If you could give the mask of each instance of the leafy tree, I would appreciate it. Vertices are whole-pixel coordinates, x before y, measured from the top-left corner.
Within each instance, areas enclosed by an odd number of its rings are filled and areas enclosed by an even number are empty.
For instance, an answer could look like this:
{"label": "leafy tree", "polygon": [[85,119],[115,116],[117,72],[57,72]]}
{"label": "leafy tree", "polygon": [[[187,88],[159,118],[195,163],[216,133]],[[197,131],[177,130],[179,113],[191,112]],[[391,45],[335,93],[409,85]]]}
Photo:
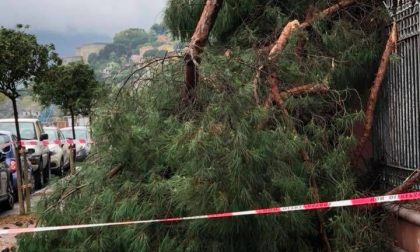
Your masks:
{"label": "leafy tree", "polygon": [[119,45],[119,44],[123,45],[127,47],[133,51],[138,49],[138,46],[146,43],[150,41],[150,34],[143,29],[135,28],[131,28],[126,30],[125,30],[118,33],[114,35],[113,43]]}
{"label": "leafy tree", "polygon": [[70,113],[72,121],[73,139],[76,138],[75,134],[74,123],[75,115],[81,114],[84,115],[88,115],[91,113],[93,106],[98,94],[99,87],[99,83],[95,78],[94,72],[88,65],[79,63],[72,63],[68,65],[52,67],[33,87],[33,91],[40,103],[44,106],[48,106],[53,104]]}
{"label": "leafy tree", "polygon": [[50,68],[55,66],[61,62],[54,50],[54,46],[52,44],[48,45],[42,45],[38,44],[36,37],[33,35],[25,33],[24,28],[28,28],[28,26],[17,25],[17,29],[0,28],[0,92],[12,100],[18,141],[21,141],[18,120],[18,114],[16,100],[20,95],[20,91],[37,79],[42,77]]}
{"label": "leafy tree", "polygon": [[156,35],[161,35],[166,34],[166,33],[168,30],[165,25],[161,24],[155,24],[149,29]]}
{"label": "leafy tree", "polygon": [[144,59],[145,58],[155,58],[164,57],[166,53],[166,51],[157,49],[151,49],[147,51],[143,54]]}

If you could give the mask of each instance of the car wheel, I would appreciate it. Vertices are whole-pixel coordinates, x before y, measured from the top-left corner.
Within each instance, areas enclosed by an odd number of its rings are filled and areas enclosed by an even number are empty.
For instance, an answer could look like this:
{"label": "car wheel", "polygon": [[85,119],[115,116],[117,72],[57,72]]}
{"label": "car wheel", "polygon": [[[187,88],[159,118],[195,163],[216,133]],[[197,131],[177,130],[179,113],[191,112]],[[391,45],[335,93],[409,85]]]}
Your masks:
{"label": "car wheel", "polygon": [[38,169],[34,172],[35,188],[37,190],[42,188],[44,184],[44,177],[42,173],[42,169],[43,163],[42,159],[41,159],[38,164]]}
{"label": "car wheel", "polygon": [[64,160],[65,159],[61,158],[59,169],[59,174],[57,174],[61,177],[63,177],[65,175],[64,166]]}
{"label": "car wheel", "polygon": [[8,198],[7,202],[4,203],[4,206],[6,210],[8,210],[13,209],[15,201],[15,199],[13,193],[13,188],[11,187],[9,187],[8,194]]}
{"label": "car wheel", "polygon": [[33,174],[31,174],[30,179],[31,189],[30,193],[31,191],[31,194],[35,192],[35,175]]}
{"label": "car wheel", "polygon": [[49,159],[47,164],[46,165],[46,166],[43,171],[44,184],[47,184],[49,180],[51,175],[50,164],[50,159]]}

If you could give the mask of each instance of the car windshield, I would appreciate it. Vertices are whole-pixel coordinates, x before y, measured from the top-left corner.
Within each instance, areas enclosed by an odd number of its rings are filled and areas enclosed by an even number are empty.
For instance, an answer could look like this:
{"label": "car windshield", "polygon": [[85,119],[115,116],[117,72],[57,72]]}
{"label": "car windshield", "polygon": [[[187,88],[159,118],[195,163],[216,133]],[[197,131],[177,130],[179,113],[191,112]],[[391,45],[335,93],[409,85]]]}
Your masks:
{"label": "car windshield", "polygon": [[[37,139],[36,133],[35,131],[34,124],[30,122],[19,122],[20,133],[22,141],[23,140],[28,140]],[[3,130],[8,131],[15,135],[17,135],[16,132],[15,122],[0,122],[0,130]]]}
{"label": "car windshield", "polygon": [[2,145],[6,144],[10,142],[10,138],[6,135],[0,134],[0,145]]}
{"label": "car windshield", "polygon": [[[77,139],[88,139],[87,134],[87,130],[85,129],[75,129],[76,140]],[[72,129],[63,129],[61,130],[65,138],[68,138],[73,139],[73,136]]]}
{"label": "car windshield", "polygon": [[44,129],[46,134],[48,134],[48,139],[51,140],[56,140],[58,139],[57,132],[56,130],[52,129]]}

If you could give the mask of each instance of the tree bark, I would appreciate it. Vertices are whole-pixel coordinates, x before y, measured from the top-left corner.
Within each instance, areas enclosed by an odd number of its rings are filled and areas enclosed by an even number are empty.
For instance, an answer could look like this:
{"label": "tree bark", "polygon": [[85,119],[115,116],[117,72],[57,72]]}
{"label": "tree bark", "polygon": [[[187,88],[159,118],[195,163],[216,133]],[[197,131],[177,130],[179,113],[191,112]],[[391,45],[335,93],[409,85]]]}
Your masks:
{"label": "tree bark", "polygon": [[74,111],[72,107],[70,107],[69,111],[70,109],[71,119],[71,124],[72,130],[73,140],[76,140],[75,127],[74,118],[75,114],[74,116]]}
{"label": "tree bark", "polygon": [[363,148],[370,136],[371,131],[373,123],[373,116],[377,101],[379,92],[384,78],[386,73],[387,67],[389,63],[391,54],[392,54],[396,47],[397,39],[397,27],[396,22],[394,22],[391,29],[381,60],[376,76],[371,89],[367,104],[366,113],[366,118],[364,126],[364,132],[355,150],[355,156],[353,162],[357,162],[357,161],[361,154]]}
{"label": "tree bark", "polygon": [[20,215],[24,215],[25,211],[23,199],[22,178],[22,165],[20,157],[20,152],[22,147],[21,142],[21,138],[19,125],[18,118],[18,112],[17,108],[16,97],[8,97],[12,100],[13,108],[15,122],[17,141],[16,161],[16,165],[17,187],[18,191],[19,211]]}
{"label": "tree bark", "polygon": [[329,87],[327,85],[323,84],[307,84],[300,86],[291,88],[281,93],[282,97],[286,96],[287,97],[301,95],[305,94],[320,93],[324,93],[328,91],[329,89]]}
{"label": "tree bark", "polygon": [[21,141],[20,129],[18,121],[18,113],[16,99],[15,97],[10,97],[11,101],[12,100],[14,116],[15,121],[16,133],[18,143],[18,147],[20,150],[21,143],[20,145]]}
{"label": "tree bark", "polygon": [[182,95],[185,100],[189,100],[192,98],[190,92],[197,85],[198,77],[198,73],[197,68],[200,62],[199,54],[202,52],[204,47],[208,40],[210,32],[214,25],[217,18],[218,13],[222,6],[224,0],[207,0],[199,21],[196,26],[195,30],[193,34],[190,42],[185,53],[184,62],[185,62],[184,71],[184,81],[185,83],[183,93]]}
{"label": "tree bark", "polygon": [[111,169],[106,175],[107,178],[109,179],[113,177],[122,170],[123,166],[120,164],[116,166]]}
{"label": "tree bark", "polygon": [[25,148],[23,147],[21,150],[21,154],[23,162],[22,166],[23,170],[23,179],[25,187],[23,188],[25,191],[26,215],[27,214],[31,213],[31,188],[35,187],[34,186],[31,182],[31,173],[28,166],[26,152]]}
{"label": "tree bark", "polygon": [[284,101],[280,94],[278,87],[279,85],[279,80],[276,73],[273,73],[268,76],[268,82],[270,86],[271,94],[271,98],[282,112],[286,114],[287,114],[287,112],[284,106]]}
{"label": "tree bark", "polygon": [[73,142],[74,143],[70,144],[70,156],[71,154],[70,161],[70,173],[73,174],[75,173],[75,165],[76,153],[76,149],[75,140],[76,142],[75,126],[74,117],[75,117],[73,108],[71,107],[70,106],[71,122],[72,132],[73,138]]}

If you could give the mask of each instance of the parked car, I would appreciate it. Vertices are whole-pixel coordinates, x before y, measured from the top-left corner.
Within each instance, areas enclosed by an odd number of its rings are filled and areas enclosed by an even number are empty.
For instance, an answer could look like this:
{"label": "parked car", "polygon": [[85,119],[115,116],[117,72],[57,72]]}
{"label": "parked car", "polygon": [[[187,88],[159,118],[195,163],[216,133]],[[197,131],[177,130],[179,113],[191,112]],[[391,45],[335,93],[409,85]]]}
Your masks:
{"label": "parked car", "polygon": [[[0,152],[4,152],[6,156],[5,163],[9,170],[13,192],[15,199],[17,199],[17,184],[16,161],[17,156],[15,151],[16,147],[17,137],[8,131],[0,131]],[[28,172],[30,175],[30,180],[31,185],[34,185],[34,178],[31,165],[27,154],[27,162]],[[32,192],[34,189],[32,186]]]}
{"label": "parked car", "polygon": [[2,152],[0,152],[0,204],[6,209],[12,209],[14,206],[14,201],[13,190],[10,177],[11,178],[9,170],[5,164],[6,154]]}
{"label": "parked car", "polygon": [[[75,138],[76,150],[76,161],[82,161],[86,159],[90,152],[91,147],[92,143],[88,128],[84,126],[79,126],[75,127],[75,132],[76,140]],[[68,139],[73,139],[73,135],[72,128],[70,127],[66,127],[61,129],[62,133],[63,133],[65,138]]]}
{"label": "parked car", "polygon": [[[48,146],[43,144],[42,140],[48,140],[48,135],[44,131],[42,126],[37,119],[19,119],[19,126],[21,135],[21,139],[25,146],[28,154],[30,154],[30,160],[34,175],[35,181],[35,189],[39,189],[43,187],[48,181],[50,176],[50,172],[49,165],[50,167],[49,151]],[[0,130],[10,131],[14,135],[16,135],[16,131],[14,119],[13,118],[9,119],[0,119]]]}
{"label": "parked car", "polygon": [[66,141],[66,139],[60,129],[56,127],[44,127],[44,131],[48,134],[49,143],[48,145],[50,152],[50,166],[51,172],[56,174],[60,176],[64,176],[65,169],[69,167],[69,158],[70,156],[69,145]]}

